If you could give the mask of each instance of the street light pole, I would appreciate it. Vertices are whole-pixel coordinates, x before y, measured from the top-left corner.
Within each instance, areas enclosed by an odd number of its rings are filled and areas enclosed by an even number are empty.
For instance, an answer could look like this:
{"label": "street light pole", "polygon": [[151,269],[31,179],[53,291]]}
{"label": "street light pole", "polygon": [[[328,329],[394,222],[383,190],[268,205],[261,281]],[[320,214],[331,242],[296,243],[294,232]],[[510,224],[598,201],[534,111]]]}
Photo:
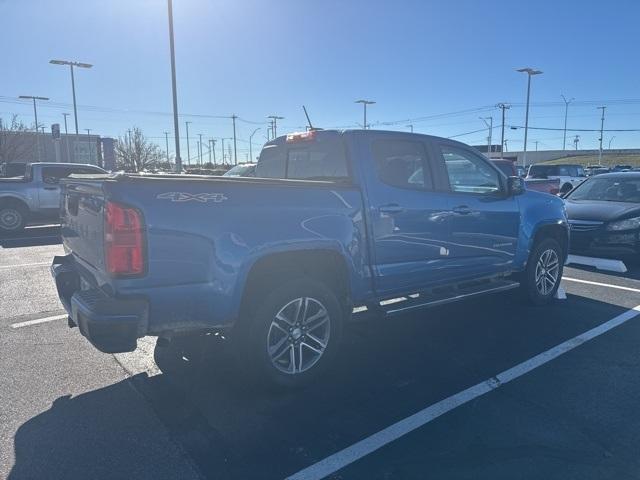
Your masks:
{"label": "street light pole", "polygon": [[69,115],[69,113],[63,113],[64,120],[65,134],[65,142],[67,154],[67,162],[70,162],[71,160],[70,152],[69,147],[68,128],[67,127],[67,118]]}
{"label": "street light pole", "polygon": [[253,162],[252,147],[252,139],[256,132],[257,132],[261,129],[260,128],[256,128],[251,134],[249,138],[249,152],[250,162]]}
{"label": "street light pole", "polygon": [[234,164],[237,165],[237,153],[236,132],[236,121],[237,115],[233,114],[231,117],[233,125],[233,135],[234,155]]}
{"label": "street light pole", "polygon": [[410,128],[410,132],[413,133],[414,133],[414,125],[412,124],[407,125],[408,128]]}
{"label": "street light pole", "polygon": [[216,165],[216,153],[215,148],[216,140],[212,138],[211,140],[210,138],[211,146],[212,144],[211,148],[213,155],[213,160],[214,168]]}
{"label": "street light pole", "polygon": [[[487,139],[488,141],[487,153],[487,157],[490,158],[490,153],[492,153],[492,138],[493,122],[493,118],[494,117],[490,116],[488,117],[480,117],[488,128],[489,130]],[[489,123],[485,120],[488,118],[490,121]]]}
{"label": "street light pole", "polygon": [[165,131],[164,131],[166,146],[166,152],[167,162],[170,163],[169,152],[169,145],[168,136],[169,132]]}
{"label": "street light pole", "polygon": [[563,145],[563,151],[566,150],[566,142],[567,124],[568,108],[569,104],[574,100],[573,96],[571,99],[567,100],[565,96],[562,94],[561,96],[565,104],[564,126]]}
{"label": "street light pole", "polygon": [[182,168],[182,162],[180,152],[179,129],[179,125],[177,99],[176,72],[175,61],[174,33],[173,22],[173,17],[172,0],[168,0],[168,12],[169,30],[170,52],[171,67],[172,87],[173,114],[174,124],[175,146],[175,152],[176,172],[181,174]]}
{"label": "street light pole", "polygon": [[187,151],[187,155],[186,160],[188,165],[190,166],[190,151],[189,132],[189,124],[193,122],[190,121],[185,121],[186,129],[186,133]]}
{"label": "street light pole", "polygon": [[35,135],[37,155],[38,161],[41,161],[41,156],[39,138],[39,126],[38,122],[37,111],[36,100],[48,101],[49,99],[48,97],[32,96],[26,96],[22,95],[18,98],[25,99],[31,99],[33,103],[34,114],[35,120]]}
{"label": "street light pole", "polygon": [[505,128],[505,112],[506,110],[511,108],[511,105],[503,103],[500,103],[496,106],[501,109],[502,116],[501,131],[501,147],[500,158],[503,158],[503,151],[505,148],[505,140],[504,136]]}
{"label": "street light pole", "polygon": [[603,134],[604,118],[606,106],[601,106],[596,108],[602,110],[601,123],[600,135],[599,142],[599,157],[598,164],[601,165],[602,157],[602,152]]}
{"label": "street light pole", "polygon": [[616,136],[612,136],[609,141],[608,147],[609,151],[611,148],[611,144],[613,140],[615,137]]}
{"label": "street light pole", "polygon": [[92,146],[91,139],[90,135],[91,129],[85,129],[85,130],[87,133],[87,137],[89,145],[89,153],[90,163],[91,163],[93,159],[92,156]]}
{"label": "street light pole", "polygon": [[371,105],[376,103],[375,101],[365,100],[366,99],[361,99],[354,102],[355,103],[359,103],[363,105],[363,109],[364,121],[363,128],[366,129],[368,128],[367,121],[367,105]]}
{"label": "street light pole", "polygon": [[94,66],[91,64],[74,61],[64,60],[50,60],[49,64],[62,65],[68,65],[70,68],[72,88],[73,106],[74,111],[75,131],[76,136],[80,135],[79,134],[78,126],[77,109],[75,88],[74,67],[85,68],[91,68]]}
{"label": "street light pole", "polygon": [[201,167],[202,165],[202,144],[202,135],[200,132],[199,137],[199,161]]}
{"label": "street light pole", "polygon": [[524,148],[523,151],[523,167],[526,167],[528,125],[530,99],[531,77],[534,75],[538,75],[543,73],[542,71],[533,69],[528,67],[527,68],[517,69],[517,71],[523,73],[527,73],[528,77],[527,88],[526,111],[525,118]]}

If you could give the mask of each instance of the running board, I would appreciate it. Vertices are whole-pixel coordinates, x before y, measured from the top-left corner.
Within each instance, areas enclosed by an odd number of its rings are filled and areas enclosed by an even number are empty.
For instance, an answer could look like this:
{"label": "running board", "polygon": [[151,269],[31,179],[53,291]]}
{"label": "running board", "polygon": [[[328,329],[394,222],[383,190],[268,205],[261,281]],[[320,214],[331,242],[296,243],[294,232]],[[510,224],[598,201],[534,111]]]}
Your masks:
{"label": "running board", "polygon": [[416,309],[434,307],[463,300],[481,295],[506,291],[519,287],[520,283],[509,280],[501,279],[499,280],[493,280],[470,285],[466,288],[460,287],[447,287],[444,292],[439,292],[435,289],[429,292],[421,292],[380,302],[380,309],[388,316],[400,314]]}

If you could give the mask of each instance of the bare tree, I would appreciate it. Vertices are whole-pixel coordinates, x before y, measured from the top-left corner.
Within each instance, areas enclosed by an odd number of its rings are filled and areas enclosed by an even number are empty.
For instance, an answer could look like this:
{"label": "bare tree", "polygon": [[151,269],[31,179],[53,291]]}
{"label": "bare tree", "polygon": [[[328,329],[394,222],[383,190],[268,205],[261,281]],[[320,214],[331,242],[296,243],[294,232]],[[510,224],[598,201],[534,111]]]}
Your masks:
{"label": "bare tree", "polygon": [[138,172],[152,167],[155,168],[164,160],[164,154],[161,148],[157,145],[151,142],[145,137],[140,128],[135,127],[130,130],[129,136],[123,137],[119,137],[115,144],[115,154],[117,167],[129,171]]}
{"label": "bare tree", "polygon": [[18,115],[12,115],[11,120],[7,123],[0,118],[0,163],[23,162],[31,160],[35,157],[35,138],[26,125],[18,120]]}

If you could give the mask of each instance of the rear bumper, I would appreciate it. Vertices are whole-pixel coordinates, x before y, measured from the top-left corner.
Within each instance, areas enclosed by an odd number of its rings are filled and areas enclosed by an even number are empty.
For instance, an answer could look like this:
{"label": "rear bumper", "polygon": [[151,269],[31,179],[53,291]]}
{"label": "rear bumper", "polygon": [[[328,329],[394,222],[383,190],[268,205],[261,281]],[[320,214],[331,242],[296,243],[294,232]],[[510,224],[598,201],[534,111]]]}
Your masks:
{"label": "rear bumper", "polygon": [[78,326],[81,333],[99,350],[106,353],[132,352],[137,346],[137,338],[145,335],[148,323],[148,305],[145,299],[125,299],[109,296],[98,288],[81,288],[81,277],[70,255],[54,257],[51,269],[51,273],[55,280],[59,297],[65,309],[69,315],[70,326]]}

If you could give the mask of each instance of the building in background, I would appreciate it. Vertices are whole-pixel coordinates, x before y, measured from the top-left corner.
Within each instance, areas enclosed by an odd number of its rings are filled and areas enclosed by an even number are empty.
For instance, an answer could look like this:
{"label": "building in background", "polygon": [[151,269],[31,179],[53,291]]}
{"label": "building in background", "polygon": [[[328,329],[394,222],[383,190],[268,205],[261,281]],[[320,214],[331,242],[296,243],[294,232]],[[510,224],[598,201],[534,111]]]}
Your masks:
{"label": "building in background", "polygon": [[[0,135],[0,149],[4,148],[2,161],[9,163],[54,162],[84,163],[102,166],[108,163],[115,167],[114,146],[114,140],[110,138],[102,138],[98,135],[78,134],[61,134],[55,136],[50,133],[18,132],[2,131]],[[107,156],[102,152],[107,145]]]}

